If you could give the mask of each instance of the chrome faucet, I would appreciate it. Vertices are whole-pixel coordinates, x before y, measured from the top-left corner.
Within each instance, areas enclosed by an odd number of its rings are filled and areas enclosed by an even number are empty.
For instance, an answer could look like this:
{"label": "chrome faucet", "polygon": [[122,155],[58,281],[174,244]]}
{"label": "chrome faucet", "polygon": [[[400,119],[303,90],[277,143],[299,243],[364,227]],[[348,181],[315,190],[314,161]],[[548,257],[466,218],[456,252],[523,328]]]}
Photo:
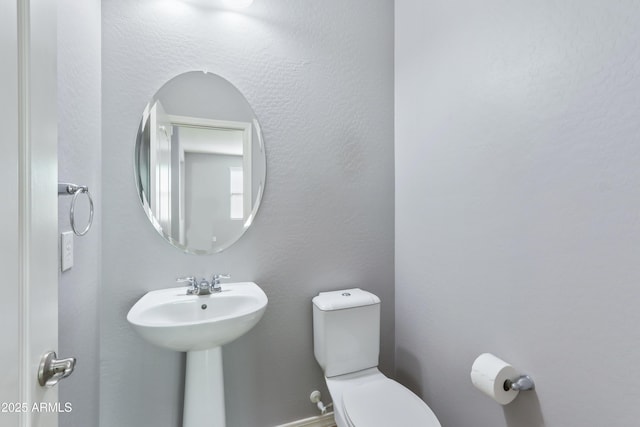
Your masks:
{"label": "chrome faucet", "polygon": [[186,292],[187,295],[209,295],[213,293],[218,293],[222,291],[220,279],[227,279],[231,276],[227,274],[219,275],[221,274],[215,274],[210,282],[203,278],[198,281],[194,276],[182,277],[176,279],[177,282],[182,283],[187,283],[188,288]]}
{"label": "chrome faucet", "polygon": [[212,288],[210,282],[209,282],[203,278],[198,285],[197,290],[197,295],[207,295],[211,294],[212,290]]}

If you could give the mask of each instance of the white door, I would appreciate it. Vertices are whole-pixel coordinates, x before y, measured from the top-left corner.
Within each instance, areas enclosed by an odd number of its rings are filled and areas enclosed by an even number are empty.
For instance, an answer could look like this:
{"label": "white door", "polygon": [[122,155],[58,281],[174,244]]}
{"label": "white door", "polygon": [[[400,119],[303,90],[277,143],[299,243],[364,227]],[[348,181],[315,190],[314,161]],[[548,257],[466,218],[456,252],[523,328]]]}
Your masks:
{"label": "white door", "polygon": [[41,356],[49,350],[56,350],[58,340],[57,285],[57,131],[56,104],[56,20],[57,8],[55,0],[0,1],[0,137],[2,141],[0,160],[0,179],[3,200],[0,216],[2,233],[0,237],[1,272],[0,291],[0,330],[2,338],[0,362],[4,372],[0,376],[0,427],[56,427],[59,412],[66,409],[59,405],[56,387],[44,388],[38,384],[37,372]]}

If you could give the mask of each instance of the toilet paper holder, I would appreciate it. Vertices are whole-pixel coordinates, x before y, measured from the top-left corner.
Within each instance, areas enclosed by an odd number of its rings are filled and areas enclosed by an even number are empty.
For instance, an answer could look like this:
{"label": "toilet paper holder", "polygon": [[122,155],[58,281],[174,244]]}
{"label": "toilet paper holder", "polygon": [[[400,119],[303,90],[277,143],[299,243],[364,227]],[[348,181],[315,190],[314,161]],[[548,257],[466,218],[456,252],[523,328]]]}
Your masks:
{"label": "toilet paper holder", "polygon": [[504,391],[514,390],[515,391],[524,391],[531,390],[535,389],[535,384],[533,380],[530,376],[526,375],[522,375],[514,381],[514,380],[507,379],[503,384]]}
{"label": "toilet paper holder", "polygon": [[518,395],[520,391],[532,390],[536,387],[531,377],[522,373],[514,368],[510,364],[490,353],[483,353],[475,359],[472,366],[471,373],[471,380],[474,386],[483,393],[501,405],[506,405],[513,401]]}

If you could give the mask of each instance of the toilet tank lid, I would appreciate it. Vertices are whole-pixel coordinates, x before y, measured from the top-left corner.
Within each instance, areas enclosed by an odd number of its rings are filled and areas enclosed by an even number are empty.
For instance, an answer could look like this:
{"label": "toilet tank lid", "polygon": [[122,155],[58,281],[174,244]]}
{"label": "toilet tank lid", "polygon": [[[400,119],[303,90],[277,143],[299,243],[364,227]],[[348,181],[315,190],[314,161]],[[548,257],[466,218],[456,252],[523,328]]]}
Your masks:
{"label": "toilet tank lid", "polygon": [[321,311],[329,311],[353,308],[363,306],[379,304],[381,300],[376,295],[358,288],[349,289],[327,292],[321,292],[312,300],[314,305]]}

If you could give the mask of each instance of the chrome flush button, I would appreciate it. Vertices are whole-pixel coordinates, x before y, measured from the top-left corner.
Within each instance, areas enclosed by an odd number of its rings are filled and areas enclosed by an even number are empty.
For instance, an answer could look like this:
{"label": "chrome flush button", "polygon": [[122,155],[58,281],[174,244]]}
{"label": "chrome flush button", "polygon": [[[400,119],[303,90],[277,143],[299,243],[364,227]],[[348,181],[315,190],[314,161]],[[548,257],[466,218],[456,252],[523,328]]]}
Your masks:
{"label": "chrome flush button", "polygon": [[342,293],[341,295],[346,297],[351,296],[351,294],[347,292]]}

